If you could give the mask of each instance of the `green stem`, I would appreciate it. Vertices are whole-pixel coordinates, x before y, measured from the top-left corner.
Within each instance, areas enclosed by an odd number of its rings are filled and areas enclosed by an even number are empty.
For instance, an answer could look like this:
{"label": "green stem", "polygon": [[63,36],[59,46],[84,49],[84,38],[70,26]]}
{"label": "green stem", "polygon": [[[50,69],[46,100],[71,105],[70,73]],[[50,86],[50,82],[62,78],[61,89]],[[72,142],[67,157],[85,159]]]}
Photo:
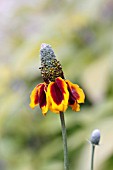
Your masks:
{"label": "green stem", "polygon": [[67,141],[67,137],[65,124],[64,113],[62,112],[60,112],[60,116],[62,131],[63,144],[64,150],[64,170],[69,170],[69,167],[68,154]]}
{"label": "green stem", "polygon": [[94,166],[94,157],[95,145],[92,144],[92,148],[91,159],[91,170],[93,170]]}

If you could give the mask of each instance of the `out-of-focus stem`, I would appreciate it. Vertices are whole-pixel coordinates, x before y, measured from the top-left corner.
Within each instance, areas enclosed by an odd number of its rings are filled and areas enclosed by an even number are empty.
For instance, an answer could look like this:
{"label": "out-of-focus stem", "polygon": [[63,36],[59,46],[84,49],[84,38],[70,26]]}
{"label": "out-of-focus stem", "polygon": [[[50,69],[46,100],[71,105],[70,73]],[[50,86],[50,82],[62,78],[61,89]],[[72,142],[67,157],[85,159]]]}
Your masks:
{"label": "out-of-focus stem", "polygon": [[92,144],[92,148],[91,157],[91,170],[94,170],[94,155],[95,149],[95,145]]}

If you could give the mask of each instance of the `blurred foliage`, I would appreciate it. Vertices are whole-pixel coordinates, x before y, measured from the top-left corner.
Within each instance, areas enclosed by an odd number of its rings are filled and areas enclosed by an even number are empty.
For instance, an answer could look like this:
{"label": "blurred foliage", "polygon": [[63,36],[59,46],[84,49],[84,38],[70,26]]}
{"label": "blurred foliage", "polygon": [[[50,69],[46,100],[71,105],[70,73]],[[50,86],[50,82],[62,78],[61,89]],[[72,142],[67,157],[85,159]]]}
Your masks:
{"label": "blurred foliage", "polygon": [[39,51],[41,43],[45,42],[46,43],[51,44],[59,60],[61,61],[66,78],[71,80],[74,83],[78,83],[84,90],[86,94],[86,102],[81,108],[81,112],[75,113],[70,109],[67,110],[65,114],[68,138],[69,155],[70,163],[70,170],[85,170],[90,168],[90,146],[87,141],[90,136],[90,134],[94,128],[99,128],[101,132],[101,146],[96,148],[95,166],[95,170],[112,170],[113,164],[113,79],[113,22],[113,0],[104,1],[106,0],[87,0],[83,1],[75,0],[59,0],[61,1],[53,0],[35,0],[31,1],[27,0],[20,0],[14,1],[0,0],[0,25],[1,23],[0,36],[1,41],[0,50],[0,81],[1,79],[0,88],[0,166],[0,170],[63,170],[63,156],[61,130],[59,116],[49,112],[46,117],[43,117],[39,108],[32,110],[29,107],[29,96],[31,91],[35,85],[42,81],[41,75],[39,70],[40,62]]}

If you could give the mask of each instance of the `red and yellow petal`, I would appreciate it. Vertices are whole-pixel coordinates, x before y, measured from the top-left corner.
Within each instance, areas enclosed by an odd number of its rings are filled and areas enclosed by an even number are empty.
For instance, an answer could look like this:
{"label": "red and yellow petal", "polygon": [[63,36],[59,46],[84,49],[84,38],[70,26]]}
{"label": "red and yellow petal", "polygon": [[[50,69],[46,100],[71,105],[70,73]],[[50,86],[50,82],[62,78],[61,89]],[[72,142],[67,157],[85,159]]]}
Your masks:
{"label": "red and yellow petal", "polygon": [[72,102],[74,104],[76,100],[78,104],[79,103],[84,103],[85,97],[85,95],[82,89],[76,84],[71,83],[69,80],[66,80],[66,84],[67,83],[70,96],[69,95],[70,104],[70,106]]}
{"label": "red and yellow petal", "polygon": [[56,113],[65,112],[66,108],[67,110],[68,105],[69,93],[67,88],[67,84],[65,82],[62,78],[58,77],[59,78],[56,78],[55,82],[51,82],[48,86],[47,91],[47,95],[49,108],[51,111]]}
{"label": "red and yellow petal", "polygon": [[78,112],[76,111],[80,111],[80,105],[75,101],[73,105],[70,105],[72,109],[72,110]]}
{"label": "red and yellow petal", "polygon": [[30,106],[32,109],[35,108],[39,103],[41,110],[42,108],[42,113],[45,115],[48,110],[48,103],[46,99],[46,84],[44,83],[40,83],[42,84],[37,85],[33,90],[31,93],[30,98],[31,102],[30,100]]}
{"label": "red and yellow petal", "polygon": [[42,114],[45,115],[46,115],[46,114],[48,110],[48,101],[46,95],[46,85],[45,84],[40,88],[39,97],[39,103],[40,107],[42,110]]}
{"label": "red and yellow petal", "polygon": [[40,87],[44,84],[38,84],[33,90],[31,93],[30,98],[30,106],[32,109],[38,105],[39,103],[39,95]]}

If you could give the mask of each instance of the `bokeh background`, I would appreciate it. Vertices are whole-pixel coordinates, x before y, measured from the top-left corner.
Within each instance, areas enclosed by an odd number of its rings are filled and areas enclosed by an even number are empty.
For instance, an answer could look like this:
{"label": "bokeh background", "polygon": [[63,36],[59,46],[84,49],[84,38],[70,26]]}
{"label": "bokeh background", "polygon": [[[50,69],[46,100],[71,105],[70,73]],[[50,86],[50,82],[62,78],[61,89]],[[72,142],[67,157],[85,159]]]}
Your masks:
{"label": "bokeh background", "polygon": [[88,140],[93,129],[99,128],[101,132],[101,139],[100,146],[96,148],[95,163],[95,170],[113,170],[113,1],[111,0],[59,0],[15,0],[0,0],[0,170],[63,170],[63,158],[62,141],[60,119],[58,115],[48,112],[46,117],[42,116],[41,110],[38,107],[32,111],[29,107],[29,95],[36,84],[42,82],[41,74],[39,69],[40,65],[40,61],[39,52],[41,43],[50,43],[58,59],[61,63],[67,79],[69,79],[74,83],[78,83],[84,90],[86,94],[86,99],[85,104],[81,106],[81,111],[75,113],[70,108],[66,111],[65,115],[67,130],[70,166],[70,170],[90,170],[90,161],[91,147],[87,140]]}

